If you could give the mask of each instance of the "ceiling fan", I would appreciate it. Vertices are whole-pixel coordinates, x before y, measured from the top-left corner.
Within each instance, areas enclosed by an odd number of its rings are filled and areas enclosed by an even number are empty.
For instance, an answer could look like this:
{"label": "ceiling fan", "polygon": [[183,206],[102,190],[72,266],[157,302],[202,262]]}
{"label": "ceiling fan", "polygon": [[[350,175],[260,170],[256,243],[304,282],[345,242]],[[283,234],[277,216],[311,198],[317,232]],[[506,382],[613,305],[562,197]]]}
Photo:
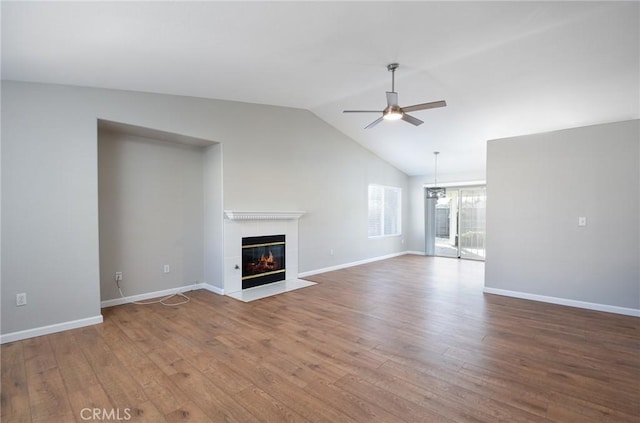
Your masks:
{"label": "ceiling fan", "polygon": [[371,128],[379,123],[383,120],[403,120],[415,126],[425,123],[423,121],[407,114],[409,112],[441,107],[446,107],[446,100],[438,101],[413,105],[412,106],[400,107],[398,104],[398,94],[395,90],[395,72],[399,65],[398,63],[392,63],[387,65],[387,70],[392,73],[392,91],[386,92],[387,106],[383,111],[375,110],[344,110],[343,113],[380,113],[383,115],[365,127],[365,129]]}

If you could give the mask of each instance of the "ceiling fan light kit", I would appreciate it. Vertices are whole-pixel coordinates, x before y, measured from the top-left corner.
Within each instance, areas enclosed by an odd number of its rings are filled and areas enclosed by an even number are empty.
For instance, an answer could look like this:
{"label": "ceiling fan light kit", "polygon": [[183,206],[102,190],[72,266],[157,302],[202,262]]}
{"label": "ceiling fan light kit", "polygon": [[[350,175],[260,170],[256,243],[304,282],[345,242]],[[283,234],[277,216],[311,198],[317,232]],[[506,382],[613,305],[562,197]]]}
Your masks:
{"label": "ceiling fan light kit", "polygon": [[403,117],[403,113],[401,109],[399,107],[395,106],[394,107],[390,107],[386,109],[383,113],[383,119],[388,120],[399,120]]}
{"label": "ceiling fan light kit", "polygon": [[409,112],[424,110],[432,108],[445,107],[446,103],[444,100],[433,102],[419,104],[403,107],[398,106],[398,94],[395,90],[395,72],[399,65],[398,63],[391,63],[387,65],[387,70],[392,73],[392,91],[386,92],[387,106],[383,111],[371,110],[344,110],[343,113],[381,113],[382,115],[377,119],[365,127],[365,129],[371,128],[379,123],[383,120],[402,120],[416,126],[422,125],[423,121],[407,114]]}

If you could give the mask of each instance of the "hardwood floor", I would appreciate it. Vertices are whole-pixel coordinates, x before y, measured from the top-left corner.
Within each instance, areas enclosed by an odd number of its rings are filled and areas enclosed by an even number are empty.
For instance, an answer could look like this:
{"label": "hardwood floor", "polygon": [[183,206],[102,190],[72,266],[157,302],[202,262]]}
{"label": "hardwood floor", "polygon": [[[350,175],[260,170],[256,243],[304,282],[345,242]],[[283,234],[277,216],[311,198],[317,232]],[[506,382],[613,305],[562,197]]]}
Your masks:
{"label": "hardwood floor", "polygon": [[509,422],[638,422],[640,418],[640,319],[629,317],[483,294],[483,263],[441,258],[406,256],[310,277],[317,285],[247,304],[205,291],[193,291],[191,303],[177,307],[126,305],[103,309],[104,324],[2,345],[2,422],[71,422],[96,421],[93,409],[97,409],[97,418],[137,422]]}

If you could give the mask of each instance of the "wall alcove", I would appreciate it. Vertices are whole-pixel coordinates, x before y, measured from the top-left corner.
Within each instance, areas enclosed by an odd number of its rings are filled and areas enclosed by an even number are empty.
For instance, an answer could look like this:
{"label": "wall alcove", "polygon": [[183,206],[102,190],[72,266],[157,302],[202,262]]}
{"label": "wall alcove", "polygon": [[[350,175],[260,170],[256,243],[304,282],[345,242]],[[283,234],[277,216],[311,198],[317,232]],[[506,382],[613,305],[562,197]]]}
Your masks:
{"label": "wall alcove", "polygon": [[[206,287],[222,293],[221,263],[222,259],[222,159],[221,144],[209,140],[116,122],[98,120],[98,174],[100,285],[101,303],[103,307],[163,295],[181,288],[188,289]],[[121,288],[127,300],[121,298],[115,279],[115,272],[122,272]]]}

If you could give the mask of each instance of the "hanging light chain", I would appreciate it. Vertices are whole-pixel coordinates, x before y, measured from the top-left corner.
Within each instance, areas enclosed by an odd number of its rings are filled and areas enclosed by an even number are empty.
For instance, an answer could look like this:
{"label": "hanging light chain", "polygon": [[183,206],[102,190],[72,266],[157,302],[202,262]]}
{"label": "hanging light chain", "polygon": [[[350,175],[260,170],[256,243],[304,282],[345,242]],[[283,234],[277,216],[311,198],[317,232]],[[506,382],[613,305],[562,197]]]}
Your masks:
{"label": "hanging light chain", "polygon": [[435,167],[434,170],[434,186],[427,188],[428,198],[434,198],[438,199],[446,197],[446,189],[438,186],[437,178],[438,168],[438,158],[439,152],[433,152],[434,156]]}
{"label": "hanging light chain", "polygon": [[434,186],[437,187],[437,178],[438,162],[438,158],[439,152],[435,151],[437,152],[434,152],[435,160],[435,167],[434,182]]}

